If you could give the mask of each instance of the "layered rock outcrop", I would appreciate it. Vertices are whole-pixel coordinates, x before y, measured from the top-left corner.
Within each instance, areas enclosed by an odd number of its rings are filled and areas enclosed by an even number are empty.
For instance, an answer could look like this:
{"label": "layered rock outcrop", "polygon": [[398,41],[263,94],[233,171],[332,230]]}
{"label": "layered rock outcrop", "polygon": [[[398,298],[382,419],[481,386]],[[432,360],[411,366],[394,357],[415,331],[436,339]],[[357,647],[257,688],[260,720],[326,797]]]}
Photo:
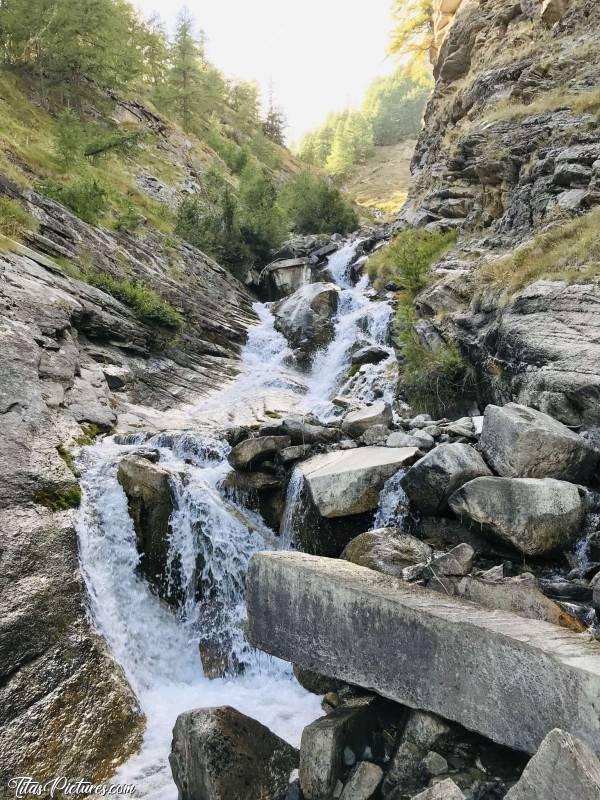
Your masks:
{"label": "layered rock outcrop", "polygon": [[[569,426],[598,427],[600,390],[598,330],[600,323],[600,296],[594,271],[581,283],[573,271],[568,281],[532,269],[525,253],[515,269],[531,274],[512,288],[496,280],[484,288],[479,273],[547,227],[559,225],[581,214],[592,213],[599,201],[600,134],[595,116],[598,109],[597,87],[600,71],[594,49],[600,29],[600,9],[594,0],[533,0],[507,3],[503,0],[436,0],[434,7],[435,44],[433,54],[436,83],[415,152],[412,167],[414,182],[399,220],[404,224],[456,230],[470,234],[470,242],[460,241],[457,250],[434,268],[432,284],[415,300],[420,314],[444,340],[458,342],[476,377],[480,406],[514,400],[547,412]],[[586,273],[586,255],[581,253],[581,272]]]}
{"label": "layered rock outcrop", "polygon": [[[238,354],[254,317],[251,298],[240,283],[209,258],[182,242],[167,242],[160,233],[125,234],[89,226],[55,203],[30,191],[22,198],[41,226],[27,247],[19,244],[0,253],[0,446],[2,524],[0,626],[3,641],[0,674],[0,781],[15,775],[32,775],[41,780],[63,774],[103,780],[140,744],[143,722],[136,702],[120,670],[89,625],[84,587],[79,573],[73,508],[80,495],[70,450],[92,440],[97,431],[111,431],[119,414],[125,426],[141,424],[139,414],[150,408],[163,412],[196,398],[236,374]],[[109,294],[71,275],[70,259],[91,262],[93,271],[154,289],[180,313],[185,322],[179,332],[137,318],[130,308]],[[3,182],[0,191],[19,196],[17,188]]]}

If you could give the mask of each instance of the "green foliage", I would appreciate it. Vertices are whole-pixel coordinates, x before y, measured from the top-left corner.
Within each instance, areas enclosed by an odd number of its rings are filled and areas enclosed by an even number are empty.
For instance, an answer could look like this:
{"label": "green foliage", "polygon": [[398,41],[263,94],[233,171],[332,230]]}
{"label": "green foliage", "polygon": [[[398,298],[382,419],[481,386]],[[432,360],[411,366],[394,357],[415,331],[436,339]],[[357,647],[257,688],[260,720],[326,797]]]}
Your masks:
{"label": "green foliage", "polygon": [[361,110],[329,114],[321,128],[305,136],[301,142],[298,152],[300,158],[311,165],[325,168],[329,173],[339,178],[345,178],[354,164],[365,162],[373,155],[375,145],[392,145],[417,135],[432,84],[430,76],[424,72],[420,74],[402,67],[387,77],[375,79],[369,88]]}
{"label": "green foliage", "polygon": [[388,246],[382,249],[368,260],[368,271],[370,279],[377,288],[382,288],[389,283],[395,283],[398,288],[413,296],[426,285],[428,269],[448,248],[456,239],[456,232],[450,231],[446,233],[425,231],[421,229],[408,229],[399,233]]}
{"label": "green foliage", "polygon": [[392,13],[395,22],[395,26],[388,49],[391,54],[417,56],[428,54],[433,45],[433,35],[434,31],[433,18],[434,13],[433,0],[393,0]]}
{"label": "green foliage", "polygon": [[435,351],[429,349],[422,344],[414,331],[415,316],[413,306],[401,305],[396,320],[396,329],[399,348],[401,352],[400,367],[400,385],[409,403],[416,413],[428,413],[435,417],[443,416],[453,404],[474,392],[474,382],[472,373],[465,363],[456,344],[447,342]]}
{"label": "green foliage", "polygon": [[69,208],[82,220],[91,224],[96,224],[108,207],[108,190],[98,181],[94,178],[83,177],[68,183],[63,183],[55,181],[46,181],[39,184],[35,187],[43,194],[61,203]]}
{"label": "green foliage", "polygon": [[176,330],[182,326],[183,320],[180,313],[151,289],[138,282],[132,283],[126,280],[118,280],[105,273],[97,272],[85,273],[85,280],[91,284],[105,291],[129,307],[140,320],[148,324]]}
{"label": "green foliage", "polygon": [[72,455],[68,449],[62,445],[57,446],[57,451],[59,455],[73,474],[77,476],[79,475],[74,459]]}
{"label": "green foliage", "polygon": [[64,490],[52,489],[41,490],[35,493],[33,498],[36,503],[56,512],[78,507],[81,501],[81,490],[79,486],[72,486]]}
{"label": "green foliage", "polygon": [[125,232],[131,232],[136,230],[142,223],[144,219],[142,215],[137,210],[132,200],[128,197],[122,208],[116,213],[113,225],[114,229]]}
{"label": "green foliage", "polygon": [[36,219],[29,214],[18,201],[4,196],[0,196],[0,234],[10,238],[19,238],[24,231],[36,231],[38,227],[38,223]]}
{"label": "green foliage", "polygon": [[136,27],[136,20],[132,6],[125,0],[12,0],[0,4],[0,49],[5,63],[23,69],[36,79],[42,98],[54,97],[79,103],[87,96],[105,88],[116,89],[123,87],[142,70],[140,51],[133,43]]}
{"label": "green foliage", "polygon": [[301,234],[316,233],[334,233],[347,234],[358,227],[358,216],[336,187],[313,171],[307,170],[289,180],[282,192],[281,203],[294,231]]}
{"label": "green foliage", "polygon": [[241,274],[244,268],[267,258],[271,249],[281,243],[285,235],[284,218],[277,201],[277,192],[272,180],[261,166],[250,160],[242,171],[238,197],[234,196],[232,188],[221,173],[213,169],[205,176],[202,199],[195,196],[184,198],[179,207],[177,217],[176,232],[190,243],[228,266],[235,272]]}
{"label": "green foliage", "polygon": [[66,170],[79,163],[82,159],[87,139],[85,129],[78,115],[71,109],[66,109],[59,115],[55,131],[55,148],[62,167]]}

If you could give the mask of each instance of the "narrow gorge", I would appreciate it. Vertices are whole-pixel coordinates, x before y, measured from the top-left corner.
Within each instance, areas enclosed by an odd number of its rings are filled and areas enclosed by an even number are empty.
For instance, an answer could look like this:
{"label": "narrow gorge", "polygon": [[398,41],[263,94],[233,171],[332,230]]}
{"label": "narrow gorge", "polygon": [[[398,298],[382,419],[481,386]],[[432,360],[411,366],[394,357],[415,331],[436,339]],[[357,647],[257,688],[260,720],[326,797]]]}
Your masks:
{"label": "narrow gorge", "polygon": [[[210,145],[147,102],[116,92],[82,103],[88,118],[107,118],[101,146],[126,153],[86,165],[79,189],[104,178],[115,187],[97,218],[67,195],[76,179],[50,180],[56,156],[40,157],[45,130],[74,130],[33,92],[31,105],[13,67],[0,81],[0,108],[10,120],[0,138],[0,709],[0,797],[16,797],[24,775],[44,786],[41,796],[70,796],[66,783],[53,795],[47,787],[58,777],[157,800],[600,800],[600,58],[600,7],[595,0],[432,0],[426,39],[435,80],[412,158],[410,189],[401,210],[386,218],[351,207],[313,164],[309,171],[280,143],[241,120],[241,90],[211,120]],[[286,186],[327,198],[313,222],[335,210],[334,233],[299,232],[299,201]]]}

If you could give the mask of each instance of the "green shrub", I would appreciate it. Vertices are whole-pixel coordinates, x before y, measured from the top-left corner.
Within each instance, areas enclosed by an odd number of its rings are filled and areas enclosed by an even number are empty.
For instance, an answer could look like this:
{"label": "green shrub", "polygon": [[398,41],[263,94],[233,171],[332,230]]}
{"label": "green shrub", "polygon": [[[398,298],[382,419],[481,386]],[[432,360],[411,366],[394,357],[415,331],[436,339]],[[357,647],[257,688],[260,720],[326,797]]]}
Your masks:
{"label": "green shrub", "polygon": [[389,283],[395,283],[399,290],[407,291],[411,297],[426,285],[428,269],[456,240],[457,235],[455,231],[444,233],[437,231],[427,231],[420,229],[408,229],[399,233],[388,246],[382,249],[368,260],[368,274],[373,284],[380,289]]}
{"label": "green shrub", "polygon": [[300,234],[329,234],[338,233],[344,235],[356,229],[359,223],[357,214],[336,187],[313,171],[307,170],[289,180],[281,194],[281,204],[293,230]]}
{"label": "green shrub", "polygon": [[0,234],[12,238],[18,238],[25,230],[37,230],[38,226],[37,220],[28,213],[19,202],[3,195],[0,199]]}
{"label": "green shrub", "polygon": [[95,224],[107,209],[109,194],[106,188],[95,179],[87,178],[81,178],[69,183],[63,183],[49,180],[39,184],[36,188],[43,194],[61,203],[71,209],[79,218],[88,223]]}
{"label": "green shrub", "polygon": [[414,331],[415,313],[411,306],[401,306],[396,321],[396,328],[399,348],[401,352],[400,367],[400,386],[407,400],[415,412],[430,414],[435,417],[442,416],[455,404],[474,394],[474,378],[455,343],[445,343],[434,352],[422,344]]}
{"label": "green shrub", "polygon": [[86,142],[86,134],[85,129],[78,115],[72,109],[66,109],[59,115],[55,130],[55,140],[54,144],[57,155],[62,167],[66,170],[72,167],[82,160]]}
{"label": "green shrub", "polygon": [[113,225],[114,228],[119,231],[131,232],[136,230],[141,225],[144,220],[144,218],[136,209],[133,203],[130,199],[127,199],[123,206],[116,214]]}
{"label": "green shrub", "polygon": [[182,326],[183,320],[180,313],[151,289],[138,282],[132,283],[126,280],[118,280],[105,273],[94,272],[85,275],[85,279],[91,284],[105,291],[129,307],[140,320],[151,325],[157,325],[172,329],[178,329]]}

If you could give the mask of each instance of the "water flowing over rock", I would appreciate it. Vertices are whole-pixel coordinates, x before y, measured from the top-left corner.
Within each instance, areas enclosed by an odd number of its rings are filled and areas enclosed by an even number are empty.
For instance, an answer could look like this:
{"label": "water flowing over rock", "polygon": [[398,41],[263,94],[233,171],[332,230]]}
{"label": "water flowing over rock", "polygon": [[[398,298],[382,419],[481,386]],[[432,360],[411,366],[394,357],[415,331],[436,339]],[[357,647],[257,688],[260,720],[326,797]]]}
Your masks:
{"label": "water flowing over rock", "polygon": [[358,450],[338,451],[316,456],[301,464],[299,468],[307,483],[313,500],[321,516],[327,518],[345,517],[370,511],[377,508],[380,493],[387,479],[414,458],[417,452],[416,448],[365,447]]}
{"label": "water flowing over rock", "polygon": [[480,446],[485,457],[496,473],[504,477],[521,478],[552,478],[574,482],[588,482],[598,462],[600,456],[585,439],[574,433],[561,423],[544,413],[515,403],[510,403],[502,407],[488,405],[485,410]]}
{"label": "water flowing over rock", "polygon": [[413,503],[425,514],[434,514],[443,512],[452,494],[464,484],[476,478],[492,474],[478,452],[468,445],[462,444],[442,444],[431,451],[408,469],[401,482],[402,487]]}
{"label": "water flowing over rock", "polygon": [[596,800],[600,795],[600,762],[589,747],[568,732],[554,728],[545,738],[526,768],[521,779],[506,795],[506,800],[569,800],[573,798],[580,800]]}
{"label": "water flowing over rock", "polygon": [[[566,728],[596,751],[600,748],[600,722],[594,706],[600,686],[600,645],[544,622],[529,620],[507,612],[491,611],[463,601],[412,587],[394,578],[349,563],[295,553],[261,553],[252,558],[247,585],[248,635],[251,642],[271,653],[309,668],[375,691],[402,704],[436,713],[507,746],[533,754],[552,727]],[[514,725],[515,718],[527,720],[527,725]]]}
{"label": "water flowing over rock", "polygon": [[450,507],[460,518],[483,532],[509,543],[526,555],[543,555],[561,547],[566,548],[572,543],[580,530],[583,522],[584,508],[580,490],[573,484],[552,479],[514,479],[494,477],[482,477],[471,481],[455,492],[449,500]]}
{"label": "water flowing over rock", "polygon": [[339,300],[339,288],[333,283],[316,283],[303,286],[292,295],[274,306],[275,326],[287,339],[295,354],[299,365],[306,368],[310,365],[315,352],[330,343],[334,334],[334,320]]}
{"label": "water flowing over rock", "polygon": [[173,776],[179,790],[180,800],[262,800],[273,797],[288,784],[290,773],[298,766],[298,754],[296,750],[261,724],[230,707],[200,709],[180,714],[175,725],[170,760]]}

